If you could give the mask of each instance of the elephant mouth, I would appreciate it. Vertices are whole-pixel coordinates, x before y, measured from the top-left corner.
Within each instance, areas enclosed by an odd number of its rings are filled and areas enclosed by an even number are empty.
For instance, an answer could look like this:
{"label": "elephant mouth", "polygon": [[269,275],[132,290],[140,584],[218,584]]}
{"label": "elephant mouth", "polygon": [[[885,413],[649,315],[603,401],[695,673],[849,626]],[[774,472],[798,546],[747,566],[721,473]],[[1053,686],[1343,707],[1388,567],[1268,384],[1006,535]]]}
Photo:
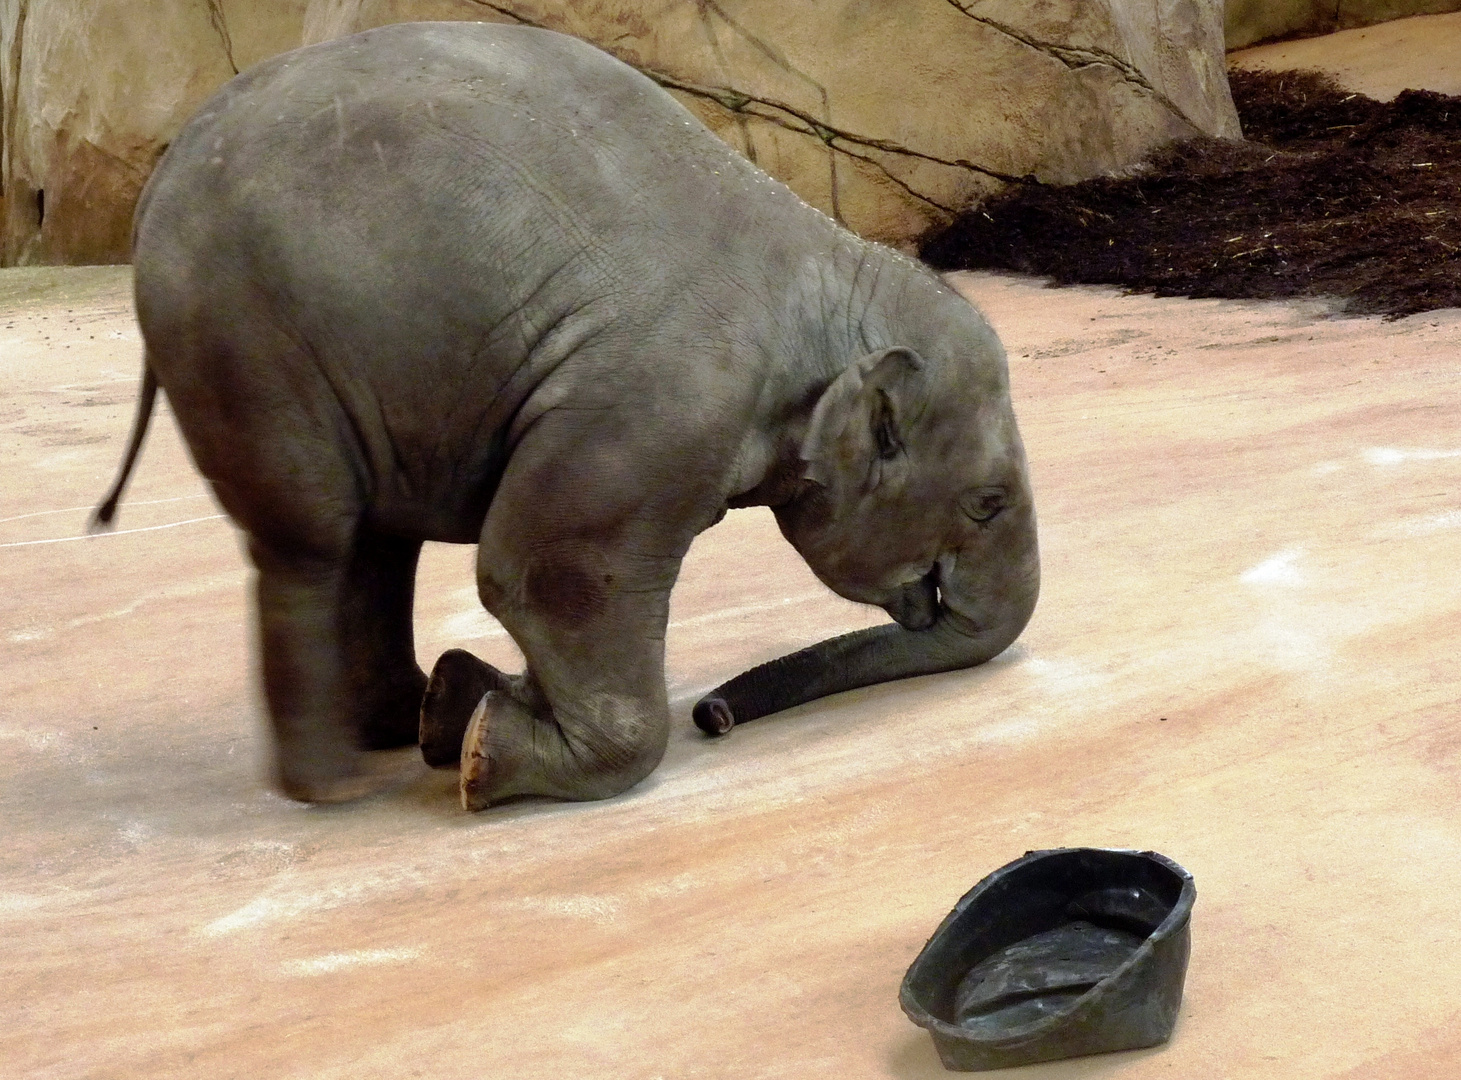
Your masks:
{"label": "elephant mouth", "polygon": [[891,617],[903,628],[913,631],[925,630],[933,626],[937,618],[939,609],[938,568],[936,563],[929,572],[917,580],[901,586],[891,599],[882,605]]}

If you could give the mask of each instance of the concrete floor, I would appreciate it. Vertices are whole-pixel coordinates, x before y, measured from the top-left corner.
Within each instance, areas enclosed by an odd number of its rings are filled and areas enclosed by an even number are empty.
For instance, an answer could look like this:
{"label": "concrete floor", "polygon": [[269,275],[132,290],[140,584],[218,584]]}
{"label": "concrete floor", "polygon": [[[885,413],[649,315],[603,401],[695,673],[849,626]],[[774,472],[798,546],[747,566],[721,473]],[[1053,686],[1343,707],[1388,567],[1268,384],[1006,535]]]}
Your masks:
{"label": "concrete floor", "polygon": [[[1186,1005],[1168,1047],[1030,1068],[1029,1078],[1407,1078],[1455,1076],[1461,1056],[1461,575],[1461,310],[1387,321],[1328,318],[1323,306],[1163,300],[982,275],[960,278],[1005,338],[1041,516],[1045,593],[1023,640],[986,668],[854,692],[706,741],[688,722],[699,693],[747,665],[874,618],[820,588],[761,511],[735,512],[694,547],[673,605],[668,667],[677,726],[665,765],[630,795],[599,805],[525,803],[468,816],[456,807],[455,779],[400,751],[388,792],[344,808],[302,808],[264,789],[243,560],[235,533],[204,492],[165,414],[151,436],[115,535],[77,540],[117,461],[130,417],[139,359],[124,270],[0,272],[0,822],[0,1075],[23,1077],[921,1078],[943,1075],[927,1035],[904,1020],[895,999],[902,974],[949,906],[980,877],[1030,848],[1084,844],[1158,849],[1191,869],[1199,886]],[[417,631],[424,665],[452,644],[510,663],[512,646],[476,607],[467,548],[433,547],[422,568]]]}
{"label": "concrete floor", "polygon": [[1461,95],[1461,11],[1412,17],[1320,36],[1255,46],[1227,54],[1231,67],[1283,71],[1299,69],[1322,70],[1332,75],[1345,88],[1388,102],[1405,89],[1425,89],[1450,95]]}

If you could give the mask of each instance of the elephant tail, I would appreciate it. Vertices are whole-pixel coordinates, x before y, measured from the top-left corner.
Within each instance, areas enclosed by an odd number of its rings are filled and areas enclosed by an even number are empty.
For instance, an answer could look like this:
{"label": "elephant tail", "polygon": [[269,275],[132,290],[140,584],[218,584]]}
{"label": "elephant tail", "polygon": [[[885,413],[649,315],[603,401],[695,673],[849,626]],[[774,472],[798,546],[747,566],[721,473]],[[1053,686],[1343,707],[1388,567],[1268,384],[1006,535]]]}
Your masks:
{"label": "elephant tail", "polygon": [[144,358],[144,367],[137,408],[128,444],[117,476],[107,495],[95,510],[88,524],[88,532],[94,533],[104,531],[111,527],[119,502],[138,456],[150,422],[158,390],[158,382],[150,366]]}

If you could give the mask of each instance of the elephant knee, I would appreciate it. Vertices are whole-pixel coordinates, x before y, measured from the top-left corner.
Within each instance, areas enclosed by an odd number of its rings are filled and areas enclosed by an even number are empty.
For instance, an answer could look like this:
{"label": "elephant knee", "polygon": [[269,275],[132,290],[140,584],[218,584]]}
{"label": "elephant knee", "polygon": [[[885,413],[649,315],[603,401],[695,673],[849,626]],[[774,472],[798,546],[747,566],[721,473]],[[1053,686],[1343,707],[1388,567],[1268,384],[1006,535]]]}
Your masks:
{"label": "elephant knee", "polygon": [[537,712],[508,692],[492,691],[482,699],[462,741],[461,774],[463,806],[475,810],[515,795],[538,795],[576,801],[600,800],[619,795],[647,776],[662,759],[668,740],[668,716],[633,709],[626,703],[612,703],[589,714],[560,719],[549,709]]}
{"label": "elephant knee", "polygon": [[621,794],[640,782],[658,766],[667,748],[669,729],[668,717],[648,717],[640,715],[618,716],[606,723],[598,724],[569,744],[581,778],[579,797],[588,800],[606,799]]}

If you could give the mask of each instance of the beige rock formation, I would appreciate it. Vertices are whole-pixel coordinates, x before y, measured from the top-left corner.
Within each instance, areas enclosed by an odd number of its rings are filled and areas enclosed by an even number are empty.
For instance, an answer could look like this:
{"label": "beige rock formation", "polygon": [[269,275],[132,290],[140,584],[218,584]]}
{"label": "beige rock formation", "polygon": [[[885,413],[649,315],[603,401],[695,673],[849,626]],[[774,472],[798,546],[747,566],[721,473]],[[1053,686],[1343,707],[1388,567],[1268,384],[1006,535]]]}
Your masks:
{"label": "beige rock formation", "polygon": [[656,78],[723,137],[815,204],[869,237],[902,245],[1020,176],[1060,182],[1126,169],[1158,143],[1193,134],[1237,135],[1238,127],[1224,77],[1220,0],[904,0],[578,0],[148,0],[0,0],[0,214],[0,264],[124,261],[135,199],[162,148],[201,101],[236,71],[274,53],[374,26],[413,19],[476,19],[533,23],[595,41]]}
{"label": "beige rock formation", "polygon": [[304,30],[308,43],[406,19],[439,18],[527,23],[570,33],[603,46],[668,88],[717,133],[817,206],[871,238],[902,245],[1021,176],[1061,183],[1128,168],[1159,143],[1199,133],[1235,137],[1239,127],[1225,83],[1220,0],[1058,0],[1035,6],[1016,0],[833,0],[775,4],[746,0],[588,0],[570,5],[549,0],[311,0]]}
{"label": "beige rock formation", "polygon": [[0,116],[0,187],[4,197],[0,263],[118,263],[128,258],[131,215],[138,193],[167,142],[205,98],[241,68],[299,44],[307,0],[0,0]]}
{"label": "beige rock formation", "polygon": [[1339,30],[1373,25],[1409,16],[1461,11],[1461,0],[1227,0],[1225,14],[1225,36],[1228,49],[1239,49],[1258,42],[1287,36],[1327,34]]}

